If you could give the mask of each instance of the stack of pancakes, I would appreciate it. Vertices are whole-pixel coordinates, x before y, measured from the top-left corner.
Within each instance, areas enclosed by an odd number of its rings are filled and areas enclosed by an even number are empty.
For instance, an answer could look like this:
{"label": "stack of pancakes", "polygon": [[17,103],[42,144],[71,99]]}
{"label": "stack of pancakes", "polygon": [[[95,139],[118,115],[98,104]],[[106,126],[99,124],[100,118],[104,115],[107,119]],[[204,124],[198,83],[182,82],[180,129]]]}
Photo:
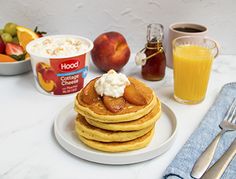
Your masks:
{"label": "stack of pancakes", "polygon": [[92,148],[103,151],[110,152],[121,152],[133,150],[142,148],[148,145],[152,138],[154,131],[154,127],[156,122],[159,118],[161,113],[161,105],[159,100],[152,89],[148,87],[143,83],[134,78],[129,77],[129,81],[134,84],[136,89],[143,95],[146,100],[146,104],[141,106],[134,105],[127,102],[125,103],[125,107],[120,111],[116,113],[113,113],[107,109],[101,100],[89,105],[83,102],[82,97],[82,89],[77,95],[75,102],[75,109],[78,114],[76,119],[75,126],[76,133],[80,140],[84,143]]}

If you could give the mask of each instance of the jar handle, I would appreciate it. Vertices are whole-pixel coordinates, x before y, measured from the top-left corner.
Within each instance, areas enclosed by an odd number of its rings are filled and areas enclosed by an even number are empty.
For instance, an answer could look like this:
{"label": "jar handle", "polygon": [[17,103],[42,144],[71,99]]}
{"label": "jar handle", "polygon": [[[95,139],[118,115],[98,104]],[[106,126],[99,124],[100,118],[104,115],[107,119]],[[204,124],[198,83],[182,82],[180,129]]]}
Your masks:
{"label": "jar handle", "polygon": [[145,58],[145,60],[147,60],[158,54],[163,52],[164,50],[162,46],[158,51],[152,54]]}

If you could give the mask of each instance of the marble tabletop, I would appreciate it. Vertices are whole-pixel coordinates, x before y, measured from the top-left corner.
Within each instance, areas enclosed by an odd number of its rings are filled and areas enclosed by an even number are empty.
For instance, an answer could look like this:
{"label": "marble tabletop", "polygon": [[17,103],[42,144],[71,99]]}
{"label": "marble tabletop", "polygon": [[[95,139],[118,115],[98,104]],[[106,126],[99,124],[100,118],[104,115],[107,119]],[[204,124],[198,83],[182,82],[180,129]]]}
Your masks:
{"label": "marble tabletop", "polygon": [[[164,80],[157,82],[145,82],[154,89],[159,98],[170,107],[176,114],[179,125],[177,136],[173,145],[167,152],[160,156],[151,160],[137,164],[118,166],[105,165],[89,162],[76,157],[61,148],[55,139],[53,131],[53,122],[56,116],[63,107],[74,100],[75,94],[63,97],[56,97],[44,95],[38,92],[34,85],[33,76],[32,72],[16,76],[0,76],[0,174],[0,179],[95,179],[99,178],[106,179],[158,179],[162,177],[163,172],[197,126],[212,103],[223,85],[229,82],[236,81],[236,56],[220,56],[215,60],[209,84],[206,98],[202,103],[195,105],[186,105],[178,103],[173,99],[173,77],[172,70],[168,68]],[[131,75],[141,79],[140,72],[140,68],[134,64],[134,56],[131,56],[130,61],[122,71],[127,75]],[[102,74],[92,65],[90,65],[90,72],[86,78],[86,82],[96,76]]]}

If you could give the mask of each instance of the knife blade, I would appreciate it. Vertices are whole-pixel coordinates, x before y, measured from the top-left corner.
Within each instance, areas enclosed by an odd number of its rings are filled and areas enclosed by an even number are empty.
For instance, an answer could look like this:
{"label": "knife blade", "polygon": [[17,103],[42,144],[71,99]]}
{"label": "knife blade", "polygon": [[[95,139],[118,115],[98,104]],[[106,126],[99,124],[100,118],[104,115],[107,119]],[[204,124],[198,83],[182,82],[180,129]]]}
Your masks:
{"label": "knife blade", "polygon": [[220,179],[220,178],[223,174],[227,167],[233,159],[235,157],[236,153],[236,137],[230,146],[225,153],[221,156],[219,160],[206,171],[201,178],[202,179]]}

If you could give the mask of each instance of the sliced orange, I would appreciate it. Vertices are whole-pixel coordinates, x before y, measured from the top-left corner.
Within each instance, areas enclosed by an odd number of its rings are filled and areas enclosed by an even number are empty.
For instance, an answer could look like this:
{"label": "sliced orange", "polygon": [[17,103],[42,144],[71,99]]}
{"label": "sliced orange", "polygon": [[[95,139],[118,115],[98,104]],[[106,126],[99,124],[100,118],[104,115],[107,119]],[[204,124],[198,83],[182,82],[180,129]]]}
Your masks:
{"label": "sliced orange", "polygon": [[0,55],[0,62],[15,62],[17,61],[13,58],[7,55],[1,54]]}
{"label": "sliced orange", "polygon": [[26,49],[26,45],[31,41],[38,38],[38,35],[30,29],[26,28],[22,26],[18,26],[16,27],[17,31],[17,35],[19,42],[20,45],[25,49]]}
{"label": "sliced orange", "polygon": [[31,56],[27,53],[26,52],[25,59],[26,59],[30,57]]}

